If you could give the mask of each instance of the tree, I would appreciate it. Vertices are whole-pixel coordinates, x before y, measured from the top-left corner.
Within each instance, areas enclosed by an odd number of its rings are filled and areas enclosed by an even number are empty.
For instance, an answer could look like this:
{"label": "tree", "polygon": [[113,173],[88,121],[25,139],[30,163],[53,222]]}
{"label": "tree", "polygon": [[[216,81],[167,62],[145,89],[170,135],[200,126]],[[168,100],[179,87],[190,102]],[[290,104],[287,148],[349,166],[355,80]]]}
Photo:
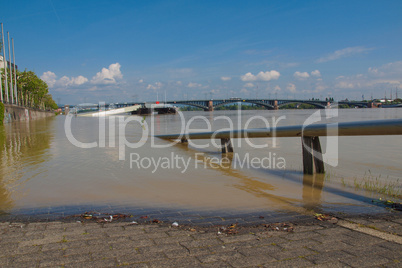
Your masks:
{"label": "tree", "polygon": [[[28,71],[26,70],[22,72],[16,70],[17,83],[18,95],[18,103],[23,106],[41,109],[57,109],[57,106],[51,95],[49,94],[48,85],[42,80],[32,71]],[[4,84],[5,78],[4,73],[4,69],[2,69],[2,74],[3,78],[2,81]],[[10,74],[10,72],[7,73]]]}

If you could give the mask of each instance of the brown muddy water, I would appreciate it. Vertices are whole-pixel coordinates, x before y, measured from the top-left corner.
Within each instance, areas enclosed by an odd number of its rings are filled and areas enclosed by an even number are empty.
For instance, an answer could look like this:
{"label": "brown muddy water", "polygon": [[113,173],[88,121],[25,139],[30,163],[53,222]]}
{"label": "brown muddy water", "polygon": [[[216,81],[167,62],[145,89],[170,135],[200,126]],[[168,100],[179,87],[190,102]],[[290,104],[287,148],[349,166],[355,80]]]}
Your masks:
{"label": "brown muddy water", "polygon": [[[402,136],[390,136],[340,137],[336,140],[327,141],[322,137],[323,150],[328,147],[329,157],[325,175],[306,176],[302,173],[301,138],[253,139],[233,139],[234,154],[222,157],[219,148],[213,146],[211,140],[199,140],[189,145],[178,144],[167,147],[170,142],[151,137],[152,135],[178,133],[185,125],[193,131],[207,131],[228,128],[257,128],[274,125],[275,120],[279,126],[286,125],[303,124],[308,117],[317,110],[283,110],[277,111],[238,111],[186,112],[176,115],[158,115],[145,117],[131,116],[104,118],[72,117],[70,126],[66,116],[27,122],[17,122],[0,127],[0,150],[1,156],[0,179],[0,210],[4,213],[47,207],[93,205],[157,208],[161,207],[224,211],[278,211],[303,212],[311,210],[346,212],[370,212],[374,207],[370,199],[384,198],[397,200],[401,193],[402,161]],[[340,109],[337,116],[325,120],[325,111],[321,110],[322,122],[351,121],[402,118],[402,109]],[[70,138],[86,148],[77,147],[66,137],[66,130],[71,129]],[[334,154],[334,147],[339,153]]]}

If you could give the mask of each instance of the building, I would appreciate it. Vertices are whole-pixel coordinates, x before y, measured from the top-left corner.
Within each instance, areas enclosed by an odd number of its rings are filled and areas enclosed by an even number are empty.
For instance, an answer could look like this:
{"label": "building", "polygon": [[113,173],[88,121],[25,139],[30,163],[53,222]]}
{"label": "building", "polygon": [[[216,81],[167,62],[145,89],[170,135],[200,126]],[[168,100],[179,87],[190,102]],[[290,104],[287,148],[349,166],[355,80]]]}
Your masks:
{"label": "building", "polygon": [[[0,55],[0,69],[4,68],[4,62],[3,57],[4,56]],[[10,70],[10,61],[7,61],[7,65]],[[15,64],[11,63],[12,70],[14,70],[14,65]],[[18,65],[15,65],[15,69],[18,70]]]}

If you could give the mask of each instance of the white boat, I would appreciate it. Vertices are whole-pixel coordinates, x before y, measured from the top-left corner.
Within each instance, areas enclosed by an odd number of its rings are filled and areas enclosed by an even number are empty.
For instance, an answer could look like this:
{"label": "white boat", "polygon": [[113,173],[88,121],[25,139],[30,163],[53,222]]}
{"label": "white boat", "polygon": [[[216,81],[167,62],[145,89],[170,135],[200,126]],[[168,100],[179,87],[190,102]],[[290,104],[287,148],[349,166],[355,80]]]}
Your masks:
{"label": "white boat", "polygon": [[78,113],[77,116],[94,117],[98,117],[114,115],[121,114],[130,113],[137,110],[142,106],[140,105],[132,105],[134,106],[122,107],[124,108],[110,109],[101,111],[82,113],[83,114]]}

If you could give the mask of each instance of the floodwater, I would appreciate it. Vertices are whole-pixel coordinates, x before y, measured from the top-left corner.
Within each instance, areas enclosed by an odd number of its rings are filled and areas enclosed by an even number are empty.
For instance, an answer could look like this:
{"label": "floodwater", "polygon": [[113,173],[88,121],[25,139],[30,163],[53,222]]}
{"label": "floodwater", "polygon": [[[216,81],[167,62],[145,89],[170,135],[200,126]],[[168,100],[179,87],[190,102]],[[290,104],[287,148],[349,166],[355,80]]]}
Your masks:
{"label": "floodwater", "polygon": [[[303,175],[302,168],[301,138],[282,138],[236,139],[232,140],[235,153],[223,156],[211,140],[198,140],[188,146],[183,144],[174,144],[154,137],[152,135],[178,133],[186,127],[197,132],[229,128],[254,128],[301,124],[317,110],[295,110],[265,111],[246,111],[185,112],[175,115],[159,115],[143,117],[131,116],[108,118],[70,117],[63,116],[28,122],[17,122],[0,127],[0,211],[10,213],[17,210],[57,206],[99,205],[143,207],[147,208],[166,207],[170,208],[181,207],[198,210],[285,211],[304,212],[308,210],[356,212],[370,211],[372,198],[400,198],[402,167],[402,140],[400,136],[341,137],[331,141],[321,138],[323,150],[328,156],[325,175]],[[326,120],[325,110],[320,110],[322,122],[351,121],[402,118],[402,109],[342,109]],[[389,186],[391,197],[380,191],[385,186]]]}

